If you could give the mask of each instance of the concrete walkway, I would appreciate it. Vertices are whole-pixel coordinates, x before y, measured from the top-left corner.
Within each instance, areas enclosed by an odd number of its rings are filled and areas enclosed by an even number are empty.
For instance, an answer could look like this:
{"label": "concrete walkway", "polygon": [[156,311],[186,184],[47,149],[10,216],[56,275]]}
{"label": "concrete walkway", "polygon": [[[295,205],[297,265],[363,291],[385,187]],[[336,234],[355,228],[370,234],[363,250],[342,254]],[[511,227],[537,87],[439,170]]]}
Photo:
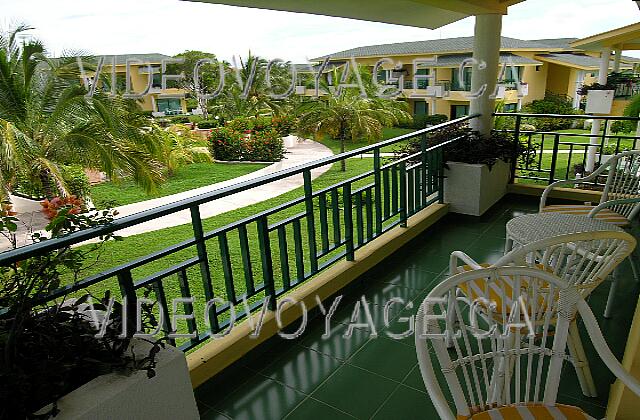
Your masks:
{"label": "concrete walkway", "polygon": [[[152,208],[216,190],[224,187],[297,166],[316,160],[333,155],[332,151],[325,146],[314,141],[298,139],[292,135],[284,139],[287,152],[282,161],[240,177],[180,193],[123,206],[115,208],[119,213],[118,217],[130,215]],[[204,204],[200,206],[200,212],[203,219],[261,202],[268,199],[273,198],[302,186],[303,182],[302,173],[264,185]],[[148,222],[137,225],[117,232],[118,236],[129,236],[154,231],[191,222],[190,212],[185,210]],[[329,169],[330,165],[311,170],[313,180]]]}

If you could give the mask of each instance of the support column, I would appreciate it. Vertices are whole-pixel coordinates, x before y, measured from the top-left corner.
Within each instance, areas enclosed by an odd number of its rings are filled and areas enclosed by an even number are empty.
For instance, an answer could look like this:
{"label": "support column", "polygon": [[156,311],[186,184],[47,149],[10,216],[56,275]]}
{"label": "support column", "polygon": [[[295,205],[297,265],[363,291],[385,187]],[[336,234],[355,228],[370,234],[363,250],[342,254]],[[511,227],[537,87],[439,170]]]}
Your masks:
{"label": "support column", "polygon": [[[480,113],[481,117],[471,120],[470,125],[473,130],[477,130],[482,135],[489,135],[493,125],[493,113],[495,105],[494,93],[498,76],[502,14],[487,14],[475,16],[473,56],[477,63],[472,67],[471,86],[471,94],[481,94],[470,99],[470,114]],[[486,64],[485,68],[479,70],[479,64]]]}
{"label": "support column", "polygon": [[[611,52],[611,48],[602,48],[600,65],[597,82],[602,85],[606,84]],[[591,131],[590,144],[597,145],[601,142],[598,136],[601,125],[601,119],[594,119],[592,124]],[[586,161],[585,170],[590,172],[594,170],[596,153],[597,147],[589,147]]]}
{"label": "support column", "polygon": [[621,47],[617,46],[615,51],[613,65],[613,72],[619,72],[620,70],[620,64],[621,54],[622,52]]}

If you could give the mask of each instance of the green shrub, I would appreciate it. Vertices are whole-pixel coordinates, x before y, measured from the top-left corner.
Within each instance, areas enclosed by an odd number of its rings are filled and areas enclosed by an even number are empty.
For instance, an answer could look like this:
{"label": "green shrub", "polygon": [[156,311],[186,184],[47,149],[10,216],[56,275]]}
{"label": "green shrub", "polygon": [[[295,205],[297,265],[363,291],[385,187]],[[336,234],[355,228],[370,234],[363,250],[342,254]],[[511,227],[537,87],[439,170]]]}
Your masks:
{"label": "green shrub", "polygon": [[270,130],[254,131],[248,139],[244,139],[243,144],[243,153],[242,160],[265,162],[276,162],[282,160],[284,156],[284,147],[282,139],[279,133],[273,129]]}
{"label": "green shrub", "polygon": [[252,125],[251,129],[255,132],[268,131],[272,130],[272,118],[270,117],[260,117],[256,118],[251,121]]}
{"label": "green shrub", "polygon": [[[564,95],[560,95],[549,92],[546,92],[544,99],[535,100],[530,103],[523,106],[521,110],[522,113],[544,114],[553,114],[572,115],[577,114],[577,110],[573,108],[573,104],[571,100]],[[531,117],[523,119],[523,122],[534,126],[540,131],[551,131],[571,128],[574,121],[572,118],[545,118]]]}
{"label": "green shrub", "polygon": [[280,136],[286,136],[290,134],[293,130],[296,124],[296,120],[294,116],[290,115],[285,115],[281,116],[274,116],[272,119],[272,125],[273,129],[277,131]]}
{"label": "green shrub", "polygon": [[188,116],[188,121],[191,123],[199,123],[203,121],[205,119],[200,115],[192,115]]}
{"label": "green shrub", "polygon": [[248,118],[244,117],[238,117],[226,122],[224,126],[234,131],[245,132],[253,129],[254,124],[253,119]]}
{"label": "green shrub", "polygon": [[209,138],[209,146],[211,154],[216,160],[229,161],[249,161],[272,162],[280,161],[284,156],[284,147],[282,139],[278,132],[273,129],[246,132],[232,130],[227,126],[213,129]]}
{"label": "green shrub", "polygon": [[185,124],[190,123],[189,116],[184,115],[180,115],[178,116],[173,116],[167,117],[167,120],[172,124]]}
{"label": "green shrub", "polygon": [[90,183],[88,177],[81,166],[77,165],[71,165],[62,167],[63,177],[71,194],[81,198],[83,198],[88,196],[90,192]]}
{"label": "green shrub", "polygon": [[209,137],[209,146],[211,154],[216,160],[229,161],[237,161],[242,159],[242,143],[244,135],[227,127],[213,128]]}
{"label": "green shrub", "polygon": [[421,129],[425,128],[429,126],[440,124],[446,122],[448,119],[446,115],[440,114],[435,114],[431,115],[418,115],[414,116],[413,121],[413,128],[417,129]]}
{"label": "green shrub", "polygon": [[203,129],[211,129],[219,127],[221,125],[219,121],[219,120],[212,119],[210,120],[203,120],[197,123],[198,124],[198,128]]}

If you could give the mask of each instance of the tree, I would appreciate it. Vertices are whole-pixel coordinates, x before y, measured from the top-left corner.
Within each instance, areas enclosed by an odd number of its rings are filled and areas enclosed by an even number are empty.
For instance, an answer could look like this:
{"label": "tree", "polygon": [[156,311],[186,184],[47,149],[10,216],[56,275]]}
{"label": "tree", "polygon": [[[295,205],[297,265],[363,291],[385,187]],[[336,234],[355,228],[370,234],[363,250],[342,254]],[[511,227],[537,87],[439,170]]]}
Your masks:
{"label": "tree", "polygon": [[[167,66],[170,74],[183,74],[184,78],[178,83],[178,87],[188,91],[198,104],[198,108],[202,110],[204,119],[208,118],[207,104],[206,95],[210,93],[215,92],[219,85],[220,79],[220,64],[216,59],[215,54],[194,50],[188,50],[176,55],[174,58],[183,59],[182,63],[171,64]],[[221,63],[224,70],[229,66],[225,63]],[[198,77],[196,80],[196,67],[198,67]],[[200,63],[201,60],[209,60]]]}
{"label": "tree", "polygon": [[[392,126],[404,120],[411,119],[411,115],[407,111],[407,106],[406,102],[390,99],[377,98],[377,88],[373,85],[371,75],[366,69],[359,67],[358,71],[367,97],[362,97],[360,88],[343,89],[338,95],[334,86],[323,85],[328,94],[311,101],[304,103],[299,117],[298,132],[304,136],[313,136],[317,138],[327,135],[334,139],[339,140],[341,153],[345,152],[345,143],[348,139],[355,140],[359,138],[363,138],[370,142],[379,140],[382,136],[382,130],[384,126]],[[341,170],[346,172],[346,161],[341,160]],[[337,72],[332,80],[341,80]]]}
{"label": "tree", "polygon": [[19,26],[13,30],[0,35],[0,195],[4,201],[19,178],[39,187],[47,197],[69,194],[61,166],[68,164],[76,164],[104,171],[112,178],[129,176],[148,191],[152,191],[162,178],[162,163],[157,158],[163,144],[152,130],[147,129],[149,122],[139,111],[139,106],[133,101],[99,92],[90,97],[81,82],[81,75],[75,57],[48,59],[43,44],[35,40],[18,43],[18,34],[31,29],[25,26]]}
{"label": "tree", "polygon": [[[240,58],[235,68],[229,68],[225,80],[225,87],[221,95],[211,102],[218,108],[223,117],[228,120],[239,116],[250,117],[256,117],[262,114],[273,114],[278,115],[282,113],[287,100],[275,98],[278,94],[284,94],[292,86],[290,63],[273,61],[270,67],[268,61],[258,56],[252,55],[250,51],[246,59]],[[269,80],[267,80],[267,73],[269,73]]]}

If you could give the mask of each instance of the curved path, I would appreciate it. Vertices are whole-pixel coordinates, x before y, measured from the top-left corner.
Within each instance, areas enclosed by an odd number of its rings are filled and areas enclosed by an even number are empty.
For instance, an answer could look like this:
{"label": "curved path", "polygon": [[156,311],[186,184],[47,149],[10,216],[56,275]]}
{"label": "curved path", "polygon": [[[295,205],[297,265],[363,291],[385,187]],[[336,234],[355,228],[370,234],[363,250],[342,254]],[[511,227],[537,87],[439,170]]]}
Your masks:
{"label": "curved path", "polygon": [[[333,155],[332,151],[320,143],[310,140],[297,139],[293,136],[289,136],[285,141],[287,152],[283,160],[261,169],[239,177],[207,186],[176,194],[122,206],[115,208],[121,217],[133,214],[155,207],[216,190],[237,183],[250,180],[265,175],[294,167],[312,161]],[[203,219],[233,210],[255,204],[303,186],[302,174],[286,178],[201,205],[200,212]],[[189,223],[191,219],[189,210],[184,210],[170,215],[121,230],[116,233],[124,237]],[[329,169],[330,165],[311,170],[312,179],[316,178]]]}

